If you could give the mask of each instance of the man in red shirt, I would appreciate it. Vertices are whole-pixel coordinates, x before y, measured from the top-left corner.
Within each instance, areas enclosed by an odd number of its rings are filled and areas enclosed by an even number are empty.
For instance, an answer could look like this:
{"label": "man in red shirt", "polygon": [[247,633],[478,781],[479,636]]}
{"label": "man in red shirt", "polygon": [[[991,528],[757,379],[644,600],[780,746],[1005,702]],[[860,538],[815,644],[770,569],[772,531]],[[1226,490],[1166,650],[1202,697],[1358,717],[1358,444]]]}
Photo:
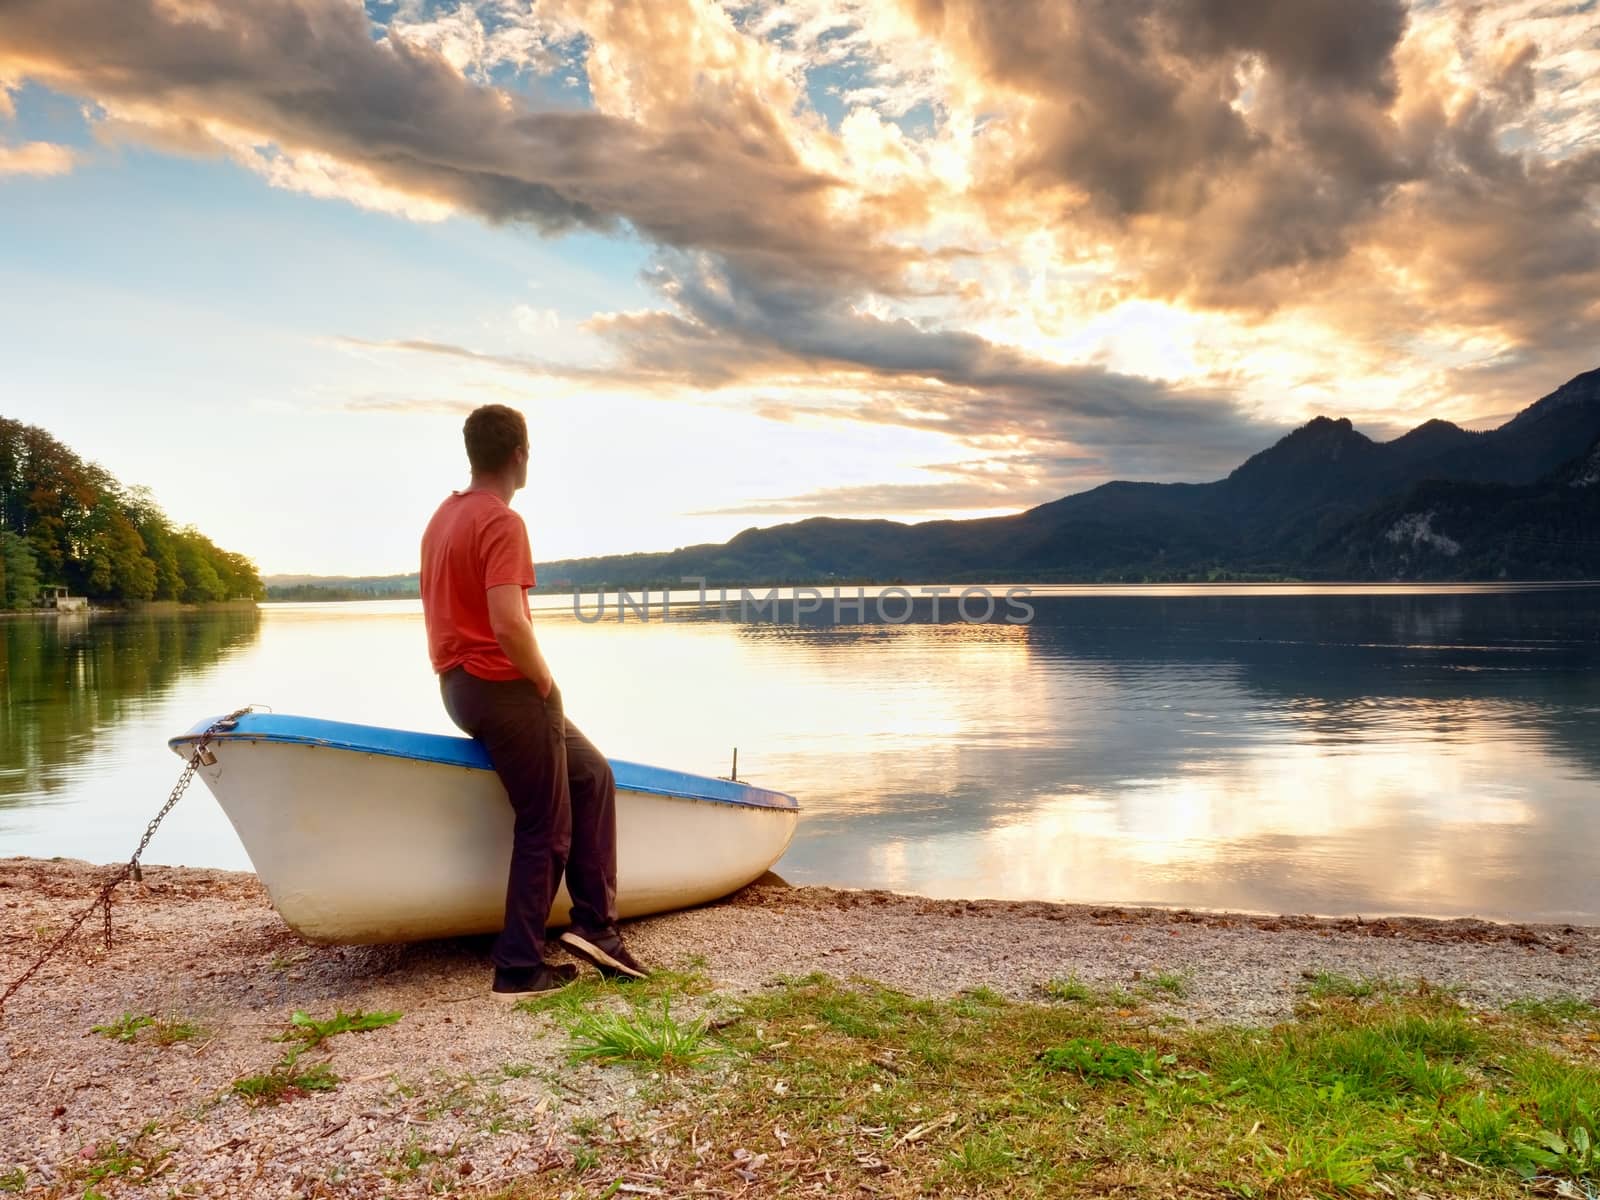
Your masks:
{"label": "man in red shirt", "polygon": [[571,927],[559,936],[563,946],[610,976],[643,977],[647,971],[627,952],[615,927],[615,781],[607,760],[564,715],[560,694],[535,636],[526,593],[536,580],[525,525],[508,501],[526,484],[529,450],[525,421],[519,411],[491,404],[469,414],[463,432],[472,474],[469,488],[451,493],[431,519],[422,538],[420,589],[431,657],[448,715],[462,730],[483,742],[516,815],[503,930],[493,946],[493,994],[508,1001],[561,986],[577,974],[570,965],[556,969],[545,963],[546,922],[564,871],[572,903]]}

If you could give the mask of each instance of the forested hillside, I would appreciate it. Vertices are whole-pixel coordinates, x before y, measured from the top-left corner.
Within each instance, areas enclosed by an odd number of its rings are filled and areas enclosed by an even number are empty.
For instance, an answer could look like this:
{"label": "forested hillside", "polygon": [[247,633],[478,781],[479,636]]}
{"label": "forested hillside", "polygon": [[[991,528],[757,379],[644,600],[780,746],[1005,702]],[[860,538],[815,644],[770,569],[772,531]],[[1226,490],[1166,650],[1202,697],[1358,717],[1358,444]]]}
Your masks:
{"label": "forested hillside", "polygon": [[41,428],[0,417],[0,606],[15,609],[30,607],[42,585],[64,585],[74,593],[104,602],[162,600],[202,603],[241,597],[258,598],[264,593],[255,565],[244,556],[223,550],[193,527],[175,528],[146,488],[127,488],[97,464],[87,462]]}

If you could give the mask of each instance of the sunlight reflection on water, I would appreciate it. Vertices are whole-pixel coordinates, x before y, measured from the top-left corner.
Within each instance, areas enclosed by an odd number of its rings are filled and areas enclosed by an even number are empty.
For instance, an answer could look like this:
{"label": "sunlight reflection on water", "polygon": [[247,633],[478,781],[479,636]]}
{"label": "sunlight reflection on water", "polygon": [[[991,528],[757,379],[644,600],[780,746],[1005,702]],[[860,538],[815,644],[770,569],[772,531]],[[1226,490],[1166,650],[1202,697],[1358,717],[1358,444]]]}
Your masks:
{"label": "sunlight reflection on water", "polygon": [[[572,717],[609,755],[722,775],[738,745],[741,777],[798,794],[806,811],[796,841],[778,869],[786,878],[938,895],[1138,902],[1280,911],[1395,912],[1600,921],[1600,892],[1588,856],[1600,827],[1600,589],[1299,589],[1049,589],[1030,625],[941,623],[829,625],[826,610],[795,624],[723,620],[693,611],[678,621],[579,623],[562,597],[542,598],[536,620]],[[204,716],[256,701],[280,711],[454,733],[439,705],[415,601],[374,604],[265,606],[257,613],[0,622],[7,671],[0,767],[0,851],[111,860],[124,856],[179,769],[164,740]],[[242,867],[248,862],[218,808],[200,791],[178,808],[150,850],[151,860]]]}

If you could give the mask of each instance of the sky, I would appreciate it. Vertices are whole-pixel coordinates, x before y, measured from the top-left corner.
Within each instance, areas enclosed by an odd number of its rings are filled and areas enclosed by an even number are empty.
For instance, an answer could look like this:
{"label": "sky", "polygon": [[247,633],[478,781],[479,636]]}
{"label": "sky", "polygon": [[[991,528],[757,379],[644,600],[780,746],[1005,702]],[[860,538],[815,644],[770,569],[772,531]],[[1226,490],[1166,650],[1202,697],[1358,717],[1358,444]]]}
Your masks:
{"label": "sky", "polygon": [[534,469],[518,499],[538,560],[670,548],[813,515],[914,520],[1011,512],[1113,479],[1212,480],[1313,415],[1345,416],[1380,440],[1434,417],[1489,428],[1600,360],[1600,14],[1594,1],[1282,0],[519,0],[0,0],[0,414],[39,424],[267,573],[364,574],[414,570],[420,529],[444,493],[465,483],[460,420],[479,403],[514,404],[529,420]]}

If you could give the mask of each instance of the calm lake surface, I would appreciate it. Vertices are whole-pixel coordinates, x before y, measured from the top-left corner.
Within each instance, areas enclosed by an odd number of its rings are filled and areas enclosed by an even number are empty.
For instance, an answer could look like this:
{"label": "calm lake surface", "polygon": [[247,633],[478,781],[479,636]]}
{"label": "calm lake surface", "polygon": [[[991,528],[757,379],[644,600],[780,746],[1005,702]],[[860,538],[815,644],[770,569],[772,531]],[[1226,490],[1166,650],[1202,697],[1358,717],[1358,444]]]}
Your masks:
{"label": "calm lake surface", "polygon": [[[796,841],[776,869],[790,881],[877,887],[941,896],[1121,902],[1320,913],[1413,913],[1600,923],[1600,588],[1035,588],[1031,624],[959,622],[946,599],[939,623],[923,599],[907,623],[833,623],[827,606],[796,624],[690,608],[663,625],[658,600],[649,620],[579,622],[569,596],[541,596],[535,619],[573,720],[609,755],[714,775],[726,774],[736,745],[741,778],[797,794],[804,811]],[[416,602],[378,602],[160,616],[31,618],[0,621],[5,689],[0,714],[0,854],[125,859],[182,767],[164,742],[200,719],[253,702],[285,712],[454,733],[439,704]],[[148,861],[247,869],[246,854],[204,786],[197,783],[151,844]]]}

